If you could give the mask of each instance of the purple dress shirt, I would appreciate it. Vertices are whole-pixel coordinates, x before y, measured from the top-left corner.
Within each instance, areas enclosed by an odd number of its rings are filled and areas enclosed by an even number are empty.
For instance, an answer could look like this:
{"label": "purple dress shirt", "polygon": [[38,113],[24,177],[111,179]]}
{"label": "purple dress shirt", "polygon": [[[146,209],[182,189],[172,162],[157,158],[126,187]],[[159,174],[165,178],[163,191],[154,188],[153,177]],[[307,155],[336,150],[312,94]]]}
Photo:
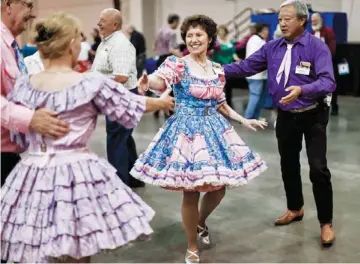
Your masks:
{"label": "purple dress shirt", "polygon": [[[321,40],[317,38],[305,31],[296,41],[290,42],[283,38],[271,41],[266,44],[259,50],[245,60],[227,65],[224,65],[224,69],[226,78],[235,77],[247,77],[268,69],[268,78],[269,92],[272,96],[274,101],[279,108],[285,111],[299,109],[312,105],[328,94],[334,92],[336,85],[334,77],[332,59],[330,51],[326,44]],[[284,73],[279,85],[276,80],[276,76],[287,49],[287,44],[294,44],[292,49],[291,66],[288,81],[286,87],[293,86],[300,86],[302,89],[302,94],[294,102],[287,105],[283,105],[279,103],[280,99],[289,94],[284,87]],[[311,63],[309,75],[295,74],[296,68],[301,62],[307,62]]]}

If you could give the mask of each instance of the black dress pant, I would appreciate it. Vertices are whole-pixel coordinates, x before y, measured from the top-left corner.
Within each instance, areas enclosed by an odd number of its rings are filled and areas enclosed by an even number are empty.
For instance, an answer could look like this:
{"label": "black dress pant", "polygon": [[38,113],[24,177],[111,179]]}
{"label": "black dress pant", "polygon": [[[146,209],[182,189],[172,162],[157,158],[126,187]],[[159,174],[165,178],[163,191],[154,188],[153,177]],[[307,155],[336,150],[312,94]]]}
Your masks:
{"label": "black dress pant", "polygon": [[[3,186],[5,182],[7,177],[14,168],[16,165],[20,160],[20,156],[16,153],[5,152],[1,152],[1,186]],[[1,258],[1,263],[7,263],[7,261],[2,259]]]}
{"label": "black dress pant", "polygon": [[[339,86],[338,84],[335,90],[332,94],[331,107],[332,113],[338,113],[339,108],[338,103]],[[334,57],[333,59],[333,64],[334,74],[335,80],[338,80],[340,76],[338,71],[337,66],[338,63]]]}
{"label": "black dress pant", "polygon": [[310,179],[312,183],[314,197],[318,213],[318,219],[321,224],[331,223],[333,215],[333,194],[331,180],[331,175],[327,165],[326,153],[327,149],[327,140],[326,129],[329,117],[329,108],[326,104],[321,104],[315,109],[300,113],[295,113],[279,110],[278,115],[276,129],[276,135],[278,142],[278,148],[281,160],[281,169],[287,200],[287,206],[289,210],[299,210],[303,207],[304,203],[300,170],[300,152],[302,148],[302,139],[304,135],[309,167],[310,165]]}
{"label": "black dress pant", "polygon": [[5,152],[1,152],[1,185],[2,187],[5,182],[7,177],[16,165],[20,160],[20,156],[16,153]]}
{"label": "black dress pant", "polygon": [[233,107],[232,103],[233,91],[233,87],[230,83],[226,83],[224,87],[224,88],[226,99],[227,104],[231,107]]}
{"label": "black dress pant", "polygon": [[332,93],[331,108],[332,112],[334,113],[338,113],[339,109],[338,102],[338,91],[336,90]]}
{"label": "black dress pant", "polygon": [[[132,135],[133,129],[128,129],[121,125],[115,121],[110,121],[106,116],[107,147],[107,154],[108,160],[111,165],[116,168],[117,174],[126,185],[132,188],[144,186],[144,184],[130,175],[130,171],[134,165],[138,157],[136,149],[136,144]],[[130,91],[138,95],[136,88]]]}

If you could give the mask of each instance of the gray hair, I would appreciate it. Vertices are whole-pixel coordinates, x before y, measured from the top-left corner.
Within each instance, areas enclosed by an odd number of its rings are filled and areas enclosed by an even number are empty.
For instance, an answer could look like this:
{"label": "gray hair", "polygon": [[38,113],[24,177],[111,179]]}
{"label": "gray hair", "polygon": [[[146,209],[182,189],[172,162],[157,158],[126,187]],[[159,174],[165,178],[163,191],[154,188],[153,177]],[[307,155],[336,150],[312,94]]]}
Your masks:
{"label": "gray hair", "polygon": [[295,8],[296,12],[296,14],[299,19],[304,18],[306,19],[306,23],[309,19],[309,11],[307,6],[305,2],[301,0],[287,0],[281,4],[283,5],[279,6],[281,7],[289,5],[291,5]]}

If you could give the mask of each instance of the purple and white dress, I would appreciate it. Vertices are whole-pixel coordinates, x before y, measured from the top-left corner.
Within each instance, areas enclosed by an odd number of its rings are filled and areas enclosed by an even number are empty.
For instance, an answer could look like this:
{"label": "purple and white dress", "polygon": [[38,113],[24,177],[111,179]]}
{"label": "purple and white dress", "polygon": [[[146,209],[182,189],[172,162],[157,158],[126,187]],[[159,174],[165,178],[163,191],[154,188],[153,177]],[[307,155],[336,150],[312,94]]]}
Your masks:
{"label": "purple and white dress", "polygon": [[1,259],[16,262],[47,262],[49,257],[56,258],[67,256],[78,258],[95,255],[103,250],[115,249],[145,235],[150,235],[153,231],[149,224],[155,212],[137,195],[120,180],[115,170],[108,162],[88,150],[87,144],[96,126],[97,117],[100,112],[128,128],[135,127],[145,110],[145,98],[132,94],[119,84],[95,73],[89,73],[77,84],[57,92],[49,92],[37,90],[31,87],[28,76],[21,76],[9,97],[11,101],[22,104],[33,109],[44,107],[59,112],[59,118],[70,125],[71,132],[63,138],[55,140],[31,132],[24,136],[15,135],[17,142],[28,146],[21,160],[10,174],[1,190]]}

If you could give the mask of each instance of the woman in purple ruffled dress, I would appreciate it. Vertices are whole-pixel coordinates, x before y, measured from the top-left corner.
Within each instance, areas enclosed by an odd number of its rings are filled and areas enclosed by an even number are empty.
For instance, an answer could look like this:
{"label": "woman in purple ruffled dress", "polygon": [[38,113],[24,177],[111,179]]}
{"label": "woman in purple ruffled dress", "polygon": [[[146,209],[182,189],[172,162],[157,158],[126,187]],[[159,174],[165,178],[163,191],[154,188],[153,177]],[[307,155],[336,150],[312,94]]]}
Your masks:
{"label": "woman in purple ruffled dress", "polygon": [[10,174],[1,190],[1,259],[13,262],[90,262],[90,257],[104,250],[111,250],[124,245],[142,236],[151,234],[152,230],[149,224],[155,212],[146,204],[119,179],[114,168],[106,161],[88,150],[86,146],[95,127],[97,116],[101,113],[129,128],[133,128],[139,121],[144,112],[159,110],[170,111],[173,107],[173,99],[167,94],[159,99],[142,97],[128,92],[122,85],[95,73],[80,74],[72,70],[77,61],[80,50],[81,32],[76,19],[68,15],[59,13],[50,16],[36,25],[36,42],[42,57],[48,60],[49,64],[45,71],[34,75],[20,77],[8,99],[34,109],[44,107],[57,112],[60,119],[70,124],[71,133],[61,139],[54,139],[31,132],[24,136],[14,134],[16,141],[27,145],[27,150],[19,163]]}

